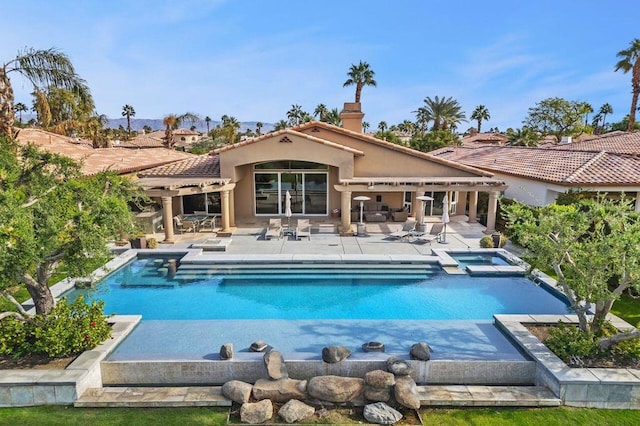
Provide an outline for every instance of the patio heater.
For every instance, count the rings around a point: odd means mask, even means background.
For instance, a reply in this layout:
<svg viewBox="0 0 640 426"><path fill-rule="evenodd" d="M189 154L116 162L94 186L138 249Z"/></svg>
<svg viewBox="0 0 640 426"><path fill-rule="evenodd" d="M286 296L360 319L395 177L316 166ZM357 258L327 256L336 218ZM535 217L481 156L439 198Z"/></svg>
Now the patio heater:
<svg viewBox="0 0 640 426"><path fill-rule="evenodd" d="M360 205L360 220L358 224L357 225L357 235L361 235L360 234L364 235L365 233L365 225L363 219L363 209L364 203L365 201L369 201L371 198L367 196L357 196L352 199L355 201L359 201Z"/></svg>
<svg viewBox="0 0 640 426"><path fill-rule="evenodd" d="M434 199L435 198L428 196L424 195L422 196L416 196L416 199L420 200L422 203L422 207L423 213L422 220L420 224L420 229L416 229L421 232L426 232L426 225L425 221L426 213L426 202L429 201L433 201Z"/></svg>

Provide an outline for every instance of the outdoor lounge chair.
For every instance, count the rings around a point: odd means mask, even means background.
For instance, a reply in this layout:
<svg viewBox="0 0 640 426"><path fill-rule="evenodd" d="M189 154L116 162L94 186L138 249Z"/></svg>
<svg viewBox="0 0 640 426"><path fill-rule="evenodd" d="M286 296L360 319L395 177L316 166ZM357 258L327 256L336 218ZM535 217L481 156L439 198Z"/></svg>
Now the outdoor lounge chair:
<svg viewBox="0 0 640 426"><path fill-rule="evenodd" d="M281 219L279 218L274 218L276 219L271 219L269 220L269 224L266 230L265 235L265 239L271 239L272 237L276 237L279 239L281 238L283 229L282 228Z"/></svg>
<svg viewBox="0 0 640 426"><path fill-rule="evenodd" d="M195 223L191 221L186 220L182 220L179 216L175 216L174 219L175 226L176 230L180 232L181 233L191 232L195 232L197 231L197 227Z"/></svg>
<svg viewBox="0 0 640 426"><path fill-rule="evenodd" d="M403 239L409 237L414 230L416 225L416 221L408 221L403 224L402 230L394 232L388 234L387 238L396 239Z"/></svg>
<svg viewBox="0 0 640 426"><path fill-rule="evenodd" d="M427 243L431 244L434 240L436 241L440 241L444 225L443 223L435 223L431 228L428 234L416 235L414 242L418 243Z"/></svg>
<svg viewBox="0 0 640 426"><path fill-rule="evenodd" d="M215 227L215 222L216 216L211 215L213 216L209 216L201 221L199 227L201 231L203 228L207 228L212 232L213 232L216 226Z"/></svg>
<svg viewBox="0 0 640 426"><path fill-rule="evenodd" d="M296 240L297 240L303 237L307 237L310 241L311 230L311 227L308 219L298 219L296 228L295 232Z"/></svg>

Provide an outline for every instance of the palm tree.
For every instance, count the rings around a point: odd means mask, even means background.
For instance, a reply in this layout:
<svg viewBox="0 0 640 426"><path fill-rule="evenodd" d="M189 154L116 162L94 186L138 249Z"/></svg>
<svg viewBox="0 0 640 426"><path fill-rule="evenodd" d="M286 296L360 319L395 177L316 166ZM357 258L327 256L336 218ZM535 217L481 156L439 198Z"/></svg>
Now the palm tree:
<svg viewBox="0 0 640 426"><path fill-rule="evenodd" d="M28 110L27 106L23 103L21 102L19 102L15 104L14 109L19 115L19 121L22 126L22 112L26 112Z"/></svg>
<svg viewBox="0 0 640 426"><path fill-rule="evenodd" d="M380 132L384 133L388 127L386 122L384 121L380 121L378 125L378 128Z"/></svg>
<svg viewBox="0 0 640 426"><path fill-rule="evenodd" d="M606 103L601 106L598 115L599 113L602 117L602 122L603 120L602 128L604 132L606 129L606 118L607 114L612 114L613 112L612 106L608 103Z"/></svg>
<svg viewBox="0 0 640 426"><path fill-rule="evenodd" d="M640 39L635 38L630 44L630 47L617 53L617 57L621 58L615 67L615 71L622 70L625 74L630 71L632 71L632 99L629 117L629 121L627 131L632 132L635 127L635 116L638 105L638 98L640 94Z"/></svg>
<svg viewBox="0 0 640 426"><path fill-rule="evenodd" d="M134 107L128 104L127 104L123 106L122 111L122 116L127 118L127 130L130 135L131 131L131 117L135 117L136 113Z"/></svg>
<svg viewBox="0 0 640 426"><path fill-rule="evenodd" d="M205 119L206 124L207 128L207 136L210 132L210 124L212 120L209 116L206 116Z"/></svg>
<svg viewBox="0 0 640 426"><path fill-rule="evenodd" d="M84 80L78 76L67 55L53 48L46 50L27 49L19 52L16 57L0 66L0 134L10 135L15 116L14 111L14 93L9 77L10 73L15 72L26 78L33 86L35 92L42 92L47 88L53 87L71 89L88 95L90 91Z"/></svg>
<svg viewBox="0 0 640 426"><path fill-rule="evenodd" d="M478 127L477 125L478 134L479 133L481 133L481 127L482 121L488 121L490 118L490 114L487 108L483 105L478 105L474 110L470 118L473 120L477 120Z"/></svg>
<svg viewBox="0 0 640 426"><path fill-rule="evenodd" d="M194 123L200 121L200 117L196 114L188 112L182 115L170 114L163 118L163 125L165 125L165 143L167 147L172 148L174 144L173 139L173 130L177 129L183 122Z"/></svg>
<svg viewBox="0 0 640 426"><path fill-rule="evenodd" d="M279 120L274 126L274 130L279 131L277 130L282 130L288 127L288 125L287 121L283 120Z"/></svg>
<svg viewBox="0 0 640 426"><path fill-rule="evenodd" d="M263 123L261 122L256 122L256 133L259 137L261 134L261 130L263 126Z"/></svg>
<svg viewBox="0 0 640 426"><path fill-rule="evenodd" d="M339 108L333 108L325 114L324 119L323 121L327 123L331 124L335 126L341 126L341 120L340 113L338 109Z"/></svg>
<svg viewBox="0 0 640 426"><path fill-rule="evenodd" d="M326 117L329 111L325 104L319 103L321 104L318 104L314 111L313 115L318 118L319 121L325 121L325 117Z"/></svg>
<svg viewBox="0 0 640 426"><path fill-rule="evenodd" d="M467 121L464 113L458 101L450 97L448 98L435 96L435 98L426 97L424 100L425 106L421 107L416 111L417 121L420 125L425 127L429 122L433 121L433 125L432 130L436 131L441 130L445 130L455 128L461 121Z"/></svg>
<svg viewBox="0 0 640 426"><path fill-rule="evenodd" d="M369 68L369 64L361 60L357 66L352 64L347 75L349 77L342 86L345 87L353 85L356 85L355 98L355 102L360 103L362 89L365 85L377 87L377 82L372 78L375 76L375 72Z"/></svg>
<svg viewBox="0 0 640 426"><path fill-rule="evenodd" d="M582 110L585 114L585 126L589 125L588 124L588 116L589 114L594 112L592 105L587 102L583 102L581 106L582 108Z"/></svg>
<svg viewBox="0 0 640 426"><path fill-rule="evenodd" d="M370 123L365 121L363 121L362 125L363 131L365 134L366 132L370 127Z"/></svg>
<svg viewBox="0 0 640 426"><path fill-rule="evenodd" d="M293 104L287 114L288 121L290 126L296 126L302 123L303 121L304 114L306 114L302 109L301 105Z"/></svg>

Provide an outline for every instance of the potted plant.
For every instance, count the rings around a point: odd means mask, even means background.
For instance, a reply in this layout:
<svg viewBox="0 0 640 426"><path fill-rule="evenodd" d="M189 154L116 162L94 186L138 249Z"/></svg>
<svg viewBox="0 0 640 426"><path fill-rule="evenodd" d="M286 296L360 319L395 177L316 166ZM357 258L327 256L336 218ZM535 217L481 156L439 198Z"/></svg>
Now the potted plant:
<svg viewBox="0 0 640 426"><path fill-rule="evenodd" d="M133 235L129 239L131 246L132 249L144 249L147 247L147 243L145 234L141 233L137 233Z"/></svg>

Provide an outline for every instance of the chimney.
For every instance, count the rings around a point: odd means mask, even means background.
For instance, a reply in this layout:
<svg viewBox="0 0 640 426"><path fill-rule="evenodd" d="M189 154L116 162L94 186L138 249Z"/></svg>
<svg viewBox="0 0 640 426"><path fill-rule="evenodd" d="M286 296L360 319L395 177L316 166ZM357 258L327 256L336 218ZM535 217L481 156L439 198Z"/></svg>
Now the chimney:
<svg viewBox="0 0 640 426"><path fill-rule="evenodd" d="M344 129L353 131L358 133L362 133L362 122L364 115L361 111L361 103L357 102L345 102L344 107L340 114L342 122L342 126Z"/></svg>

